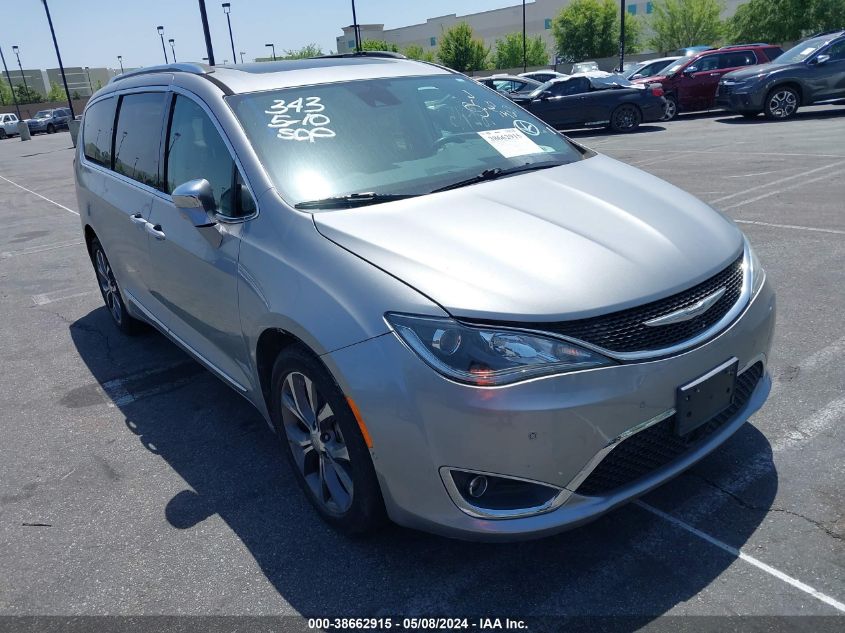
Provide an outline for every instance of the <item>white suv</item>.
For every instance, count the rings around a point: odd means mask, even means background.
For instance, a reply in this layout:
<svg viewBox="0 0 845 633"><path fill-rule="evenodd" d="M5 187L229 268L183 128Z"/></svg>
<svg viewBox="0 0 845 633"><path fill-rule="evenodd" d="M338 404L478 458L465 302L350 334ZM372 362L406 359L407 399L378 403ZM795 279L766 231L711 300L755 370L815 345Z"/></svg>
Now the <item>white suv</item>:
<svg viewBox="0 0 845 633"><path fill-rule="evenodd" d="M19 133L17 127L19 119L16 114L6 113L8 114L0 114L0 139L16 135Z"/></svg>

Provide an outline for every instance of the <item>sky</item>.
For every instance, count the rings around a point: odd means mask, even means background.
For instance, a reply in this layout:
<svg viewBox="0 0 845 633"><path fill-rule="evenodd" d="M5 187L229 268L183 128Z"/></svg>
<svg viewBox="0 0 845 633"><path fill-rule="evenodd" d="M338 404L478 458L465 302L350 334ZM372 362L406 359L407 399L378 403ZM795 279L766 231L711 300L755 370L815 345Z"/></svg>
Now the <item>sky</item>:
<svg viewBox="0 0 845 633"><path fill-rule="evenodd" d="M177 61L199 61L206 55L197 0L48 0L64 66L118 67L117 55L122 55L125 68L161 64L164 60L156 26L163 25L165 39L174 38ZM275 43L277 55L287 49L296 49L314 42L327 51L334 50L342 27L352 23L350 0L230 0L232 25L236 51L245 51L244 60L270 55L265 43ZM58 66L48 24L41 0L2 0L4 18L0 23L0 43L10 68L18 66L11 47L18 45L23 68L54 68ZM459 15L519 4L518 0L356 0L358 23L383 23L388 28L423 22L428 18L454 13ZM217 64L232 57L225 16L219 0L206 0L213 46Z"/></svg>

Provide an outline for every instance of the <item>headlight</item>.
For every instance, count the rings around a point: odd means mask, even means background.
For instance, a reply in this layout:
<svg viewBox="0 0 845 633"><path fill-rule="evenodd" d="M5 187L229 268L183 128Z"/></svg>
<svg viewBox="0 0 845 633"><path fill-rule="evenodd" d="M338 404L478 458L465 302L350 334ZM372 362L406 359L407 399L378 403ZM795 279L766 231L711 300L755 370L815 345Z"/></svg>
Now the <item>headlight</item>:
<svg viewBox="0 0 845 633"><path fill-rule="evenodd" d="M765 272L759 259L746 238L745 239L745 263L751 282L751 299L755 296L762 286L765 280Z"/></svg>
<svg viewBox="0 0 845 633"><path fill-rule="evenodd" d="M503 385L542 375L566 372L613 364L608 358L562 339L516 330L500 330L491 328L467 326L448 318L437 318L388 313L385 318L404 342L425 362L441 374L456 381L482 386Z"/></svg>

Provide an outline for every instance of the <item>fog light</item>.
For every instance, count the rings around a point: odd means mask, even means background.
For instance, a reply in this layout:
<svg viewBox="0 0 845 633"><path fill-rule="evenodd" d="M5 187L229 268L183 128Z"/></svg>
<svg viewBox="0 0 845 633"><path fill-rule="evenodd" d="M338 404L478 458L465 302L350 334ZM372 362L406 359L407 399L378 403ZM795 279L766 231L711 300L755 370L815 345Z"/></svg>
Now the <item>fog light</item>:
<svg viewBox="0 0 845 633"><path fill-rule="evenodd" d="M487 477L483 475L479 475L472 478L469 483L468 490L469 495L474 498L480 498L487 490L488 484Z"/></svg>

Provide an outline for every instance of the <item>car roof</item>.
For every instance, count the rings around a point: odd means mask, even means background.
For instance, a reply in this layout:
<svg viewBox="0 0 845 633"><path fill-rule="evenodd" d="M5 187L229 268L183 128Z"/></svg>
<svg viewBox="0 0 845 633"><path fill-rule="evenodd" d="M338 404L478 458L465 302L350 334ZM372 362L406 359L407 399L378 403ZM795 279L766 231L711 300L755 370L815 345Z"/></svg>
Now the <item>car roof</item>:
<svg viewBox="0 0 845 633"><path fill-rule="evenodd" d="M433 63L411 60L399 55L365 53L268 62L212 66L194 63L181 63L150 67L128 72L113 78L102 92L108 92L142 84L161 84L165 76L171 76L164 82L169 84L175 74L193 75L207 79L228 94L233 94L365 79L452 74L453 71Z"/></svg>

